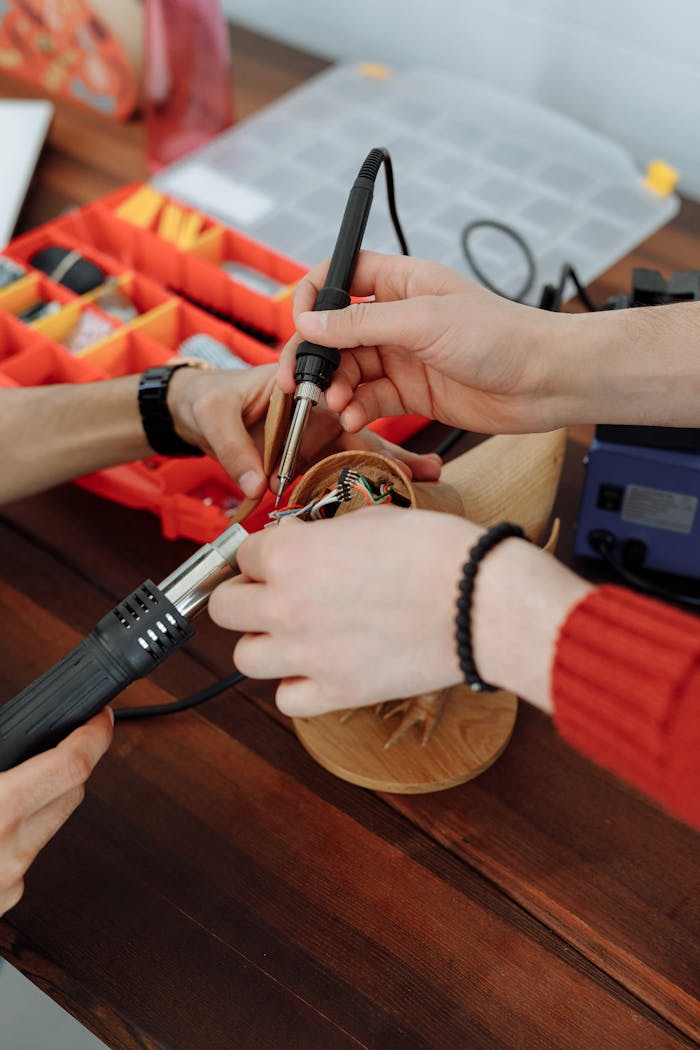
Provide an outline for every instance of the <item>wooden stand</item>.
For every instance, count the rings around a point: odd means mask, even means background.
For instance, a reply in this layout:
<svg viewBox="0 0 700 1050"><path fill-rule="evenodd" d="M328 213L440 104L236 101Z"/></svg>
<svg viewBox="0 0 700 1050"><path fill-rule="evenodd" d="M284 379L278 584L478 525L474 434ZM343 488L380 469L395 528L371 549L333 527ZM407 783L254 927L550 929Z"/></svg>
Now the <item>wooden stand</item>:
<svg viewBox="0 0 700 1050"><path fill-rule="evenodd" d="M518 699L508 692L476 694L463 685L452 689L368 708L294 720L294 727L305 748L326 769L347 781L376 790L399 793L423 793L452 787L475 777L489 767L505 749L514 726ZM488 527L504 519L520 524L532 542L541 543L555 498L565 450L565 430L548 434L496 436L446 466L438 483L415 483L406 478L396 464L380 455L357 452L339 453L315 465L299 482L290 501L303 504L334 486L342 466L354 467L374 481L389 481L417 507L460 514ZM553 550L558 532L555 526L545 549ZM339 507L338 514L356 509L352 501Z"/></svg>

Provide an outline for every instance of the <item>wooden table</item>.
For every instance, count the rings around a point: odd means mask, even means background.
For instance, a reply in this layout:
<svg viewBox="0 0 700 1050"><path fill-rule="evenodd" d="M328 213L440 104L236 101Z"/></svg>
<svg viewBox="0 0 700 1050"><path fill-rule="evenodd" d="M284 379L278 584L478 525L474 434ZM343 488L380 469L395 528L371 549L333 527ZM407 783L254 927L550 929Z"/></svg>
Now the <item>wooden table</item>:
<svg viewBox="0 0 700 1050"><path fill-rule="evenodd" d="M700 1036L700 911L698 889L699 838L562 743L548 719L523 703L512 743L491 771L461 788L424 797L381 796L341 783L313 763L273 705L274 685L249 683L192 713L118 727L113 747L91 780L85 803L30 870L25 898L0 925L0 952L112 1047L217 1050L224 1048L381 1048L578 1047L635 1050L695 1045ZM77 642L108 608L145 577L162 578L193 549L189 544L164 542L155 520L69 486L6 508L0 523L0 695L8 697ZM78 110L61 108L22 221L26 227L143 174L141 126L115 127ZM239 30L234 33L237 111L246 114L323 67L325 63ZM148 682L134 686L123 702L157 702L195 690L230 672L231 638L204 621L195 640ZM700 266L700 208L686 204L677 220L612 269L592 290L597 297L628 288L632 263L674 269ZM569 559L586 432L572 437L557 511L564 517L563 558Z"/></svg>

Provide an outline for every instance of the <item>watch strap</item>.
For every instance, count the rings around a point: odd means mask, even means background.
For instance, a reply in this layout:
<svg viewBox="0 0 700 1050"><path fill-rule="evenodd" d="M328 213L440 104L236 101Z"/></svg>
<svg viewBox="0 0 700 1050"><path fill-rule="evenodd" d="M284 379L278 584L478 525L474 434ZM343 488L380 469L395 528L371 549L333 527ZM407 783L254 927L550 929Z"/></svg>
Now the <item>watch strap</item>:
<svg viewBox="0 0 700 1050"><path fill-rule="evenodd" d="M177 434L167 402L168 387L174 372L183 367L190 367L188 363L158 366L147 369L141 376L138 389L138 403L145 435L152 449L161 455L187 457L204 456L203 452L200 448L185 441Z"/></svg>

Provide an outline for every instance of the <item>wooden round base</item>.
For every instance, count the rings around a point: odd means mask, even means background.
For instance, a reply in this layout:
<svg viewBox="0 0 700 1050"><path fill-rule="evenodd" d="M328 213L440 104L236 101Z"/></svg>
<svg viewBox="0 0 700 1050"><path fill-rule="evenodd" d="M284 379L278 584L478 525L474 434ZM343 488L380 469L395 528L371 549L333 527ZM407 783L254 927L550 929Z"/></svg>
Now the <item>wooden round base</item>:
<svg viewBox="0 0 700 1050"><path fill-rule="evenodd" d="M391 747L385 747L395 728L394 719L384 720L373 707L358 709L344 722L342 711L311 718L294 720L294 728L303 745L316 761L333 774L351 783L378 791L409 794L430 792L450 788L472 779L487 769L503 752L513 731L517 709L517 698L509 692L475 694L467 686L459 685L450 690L438 725L431 739L423 746L420 728L414 727Z"/></svg>

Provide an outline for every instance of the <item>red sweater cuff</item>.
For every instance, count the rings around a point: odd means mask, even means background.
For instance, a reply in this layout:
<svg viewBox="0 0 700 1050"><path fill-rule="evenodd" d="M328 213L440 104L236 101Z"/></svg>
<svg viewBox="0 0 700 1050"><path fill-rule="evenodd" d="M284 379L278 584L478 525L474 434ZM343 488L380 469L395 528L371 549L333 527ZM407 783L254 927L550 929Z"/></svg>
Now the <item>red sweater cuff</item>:
<svg viewBox="0 0 700 1050"><path fill-rule="evenodd" d="M700 706L700 623L690 615L618 587L606 586L596 589L572 610L560 631L552 671L552 690L557 728L572 745L648 793L691 822L700 825Z"/></svg>

